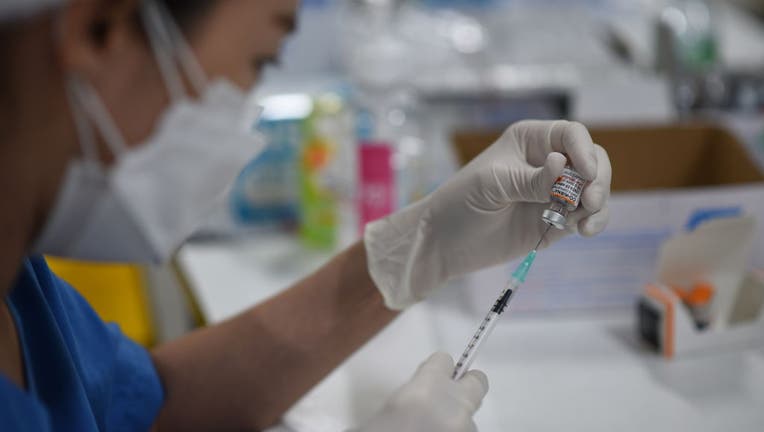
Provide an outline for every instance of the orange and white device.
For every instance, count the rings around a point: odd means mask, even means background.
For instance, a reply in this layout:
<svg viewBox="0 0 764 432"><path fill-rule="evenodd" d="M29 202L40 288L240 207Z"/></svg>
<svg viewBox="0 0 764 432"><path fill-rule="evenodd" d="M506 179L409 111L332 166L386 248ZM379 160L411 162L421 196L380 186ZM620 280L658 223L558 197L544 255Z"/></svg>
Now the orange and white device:
<svg viewBox="0 0 764 432"><path fill-rule="evenodd" d="M728 350L740 347L764 344L764 272L748 272L737 289L737 294L731 316L731 321L724 326L712 326L714 317L709 314L714 289L705 283L701 283L690 289L682 290L674 286L659 283L646 285L637 304L637 331L641 340L668 359L695 352Z"/></svg>
<svg viewBox="0 0 764 432"><path fill-rule="evenodd" d="M704 350L725 350L736 344L764 344L764 273L747 270L755 229L755 218L743 216L708 221L689 232L680 232L670 238L661 246L656 269L656 282L645 287L637 305L638 333L643 340L668 358L681 354Z"/></svg>
<svg viewBox="0 0 764 432"><path fill-rule="evenodd" d="M676 233L661 246L657 263L656 282L645 287L637 305L638 332L643 340L669 358L685 353L704 350L725 350L736 344L764 344L764 277L761 272L747 270L756 221L751 217L735 217L709 221L689 232Z"/></svg>

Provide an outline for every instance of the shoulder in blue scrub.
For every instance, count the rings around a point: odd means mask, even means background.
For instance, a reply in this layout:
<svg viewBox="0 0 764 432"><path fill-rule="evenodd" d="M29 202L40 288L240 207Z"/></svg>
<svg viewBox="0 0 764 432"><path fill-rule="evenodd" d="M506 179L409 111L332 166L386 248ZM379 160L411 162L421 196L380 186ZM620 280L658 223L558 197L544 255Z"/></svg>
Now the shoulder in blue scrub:
<svg viewBox="0 0 764 432"><path fill-rule="evenodd" d="M114 324L105 324L81 296L66 283L53 274L42 257L27 258L7 301L16 322L24 357L26 390L18 388L5 377L0 374L0 431L71 431L84 432L107 431L147 431L153 424L163 402L163 391L156 371L146 350L126 338Z"/></svg>

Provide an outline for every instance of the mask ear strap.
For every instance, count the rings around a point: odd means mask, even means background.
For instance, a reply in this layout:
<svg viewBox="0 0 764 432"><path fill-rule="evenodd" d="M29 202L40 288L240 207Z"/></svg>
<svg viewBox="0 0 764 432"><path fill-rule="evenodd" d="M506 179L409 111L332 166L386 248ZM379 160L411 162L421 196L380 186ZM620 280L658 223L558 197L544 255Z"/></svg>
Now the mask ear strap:
<svg viewBox="0 0 764 432"><path fill-rule="evenodd" d="M171 39L166 29L159 11L159 6L153 0L146 0L142 2L141 11L141 16L144 24L144 28L148 37L154 57L169 93L172 100L177 101L185 97L185 92L181 76L176 66L172 60L173 46Z"/></svg>
<svg viewBox="0 0 764 432"><path fill-rule="evenodd" d="M95 136L93 130L86 117L76 95L76 90L73 89L73 84L70 79L66 88L67 97L77 133L79 143L82 153L82 159L91 164L96 165L100 164L98 154Z"/></svg>
<svg viewBox="0 0 764 432"><path fill-rule="evenodd" d="M73 99L75 107L73 111L81 114L75 114L75 122L84 124L86 115L102 136L113 155L118 159L127 151L127 146L122 135L112 117L93 87L83 79L72 75L69 79L69 91ZM98 161L94 137L91 130L83 135L82 145L84 153L89 153ZM77 109L78 105L82 112Z"/></svg>
<svg viewBox="0 0 764 432"><path fill-rule="evenodd" d="M181 31L176 24L169 11L155 0L143 0L142 13L145 28L150 40L154 54L164 79L174 98L184 95L182 79L171 59L175 59L184 71L197 94L201 95L207 84L207 77L196 57Z"/></svg>
<svg viewBox="0 0 764 432"><path fill-rule="evenodd" d="M198 94L202 94L208 83L208 78L186 38L178 26L176 22L164 5L158 4L158 9L164 18L166 29L175 49L175 56L181 65Z"/></svg>

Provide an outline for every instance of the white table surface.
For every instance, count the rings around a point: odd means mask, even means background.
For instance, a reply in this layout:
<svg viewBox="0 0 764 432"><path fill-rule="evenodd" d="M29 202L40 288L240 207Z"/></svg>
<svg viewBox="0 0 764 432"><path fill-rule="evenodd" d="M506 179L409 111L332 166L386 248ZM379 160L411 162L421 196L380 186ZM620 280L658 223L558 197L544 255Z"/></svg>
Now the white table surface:
<svg viewBox="0 0 764 432"><path fill-rule="evenodd" d="M557 431L564 430L611 431L764 431L764 347L743 347L735 351L680 358L668 362L645 350L634 338L632 311L612 311L586 314L548 315L509 314L499 324L474 365L488 374L492 386L476 419L480 431ZM443 350L458 356L482 317L464 307L467 290L456 282L431 299L406 312L314 389L284 418L285 425L276 429L303 432L338 431L363 421L379 408L386 397L411 374L417 365L433 351ZM208 322L218 322L274 294L324 262L328 256L305 253L294 241L279 235L235 242L186 245L179 255L179 262Z"/></svg>

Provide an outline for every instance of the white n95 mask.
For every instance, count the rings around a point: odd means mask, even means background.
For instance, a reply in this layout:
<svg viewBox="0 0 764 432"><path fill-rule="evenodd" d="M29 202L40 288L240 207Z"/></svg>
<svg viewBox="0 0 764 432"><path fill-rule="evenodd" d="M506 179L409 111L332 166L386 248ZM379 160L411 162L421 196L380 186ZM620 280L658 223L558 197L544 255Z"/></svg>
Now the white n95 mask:
<svg viewBox="0 0 764 432"><path fill-rule="evenodd" d="M174 101L162 117L151 137L143 144L128 149L119 130L95 90L85 81L76 77L70 78L68 88L83 157L71 162L48 222L34 247L35 252L86 260L154 263L167 261L179 246L196 230L225 195L237 175L264 147L264 138L252 130L261 112L238 87L222 79L208 84L194 58L168 14L153 2L145 2L144 16L147 32L165 82ZM98 131L116 158L113 167L103 167L98 160L93 127ZM196 100L185 97L182 78L173 59L177 59L201 96Z"/></svg>

